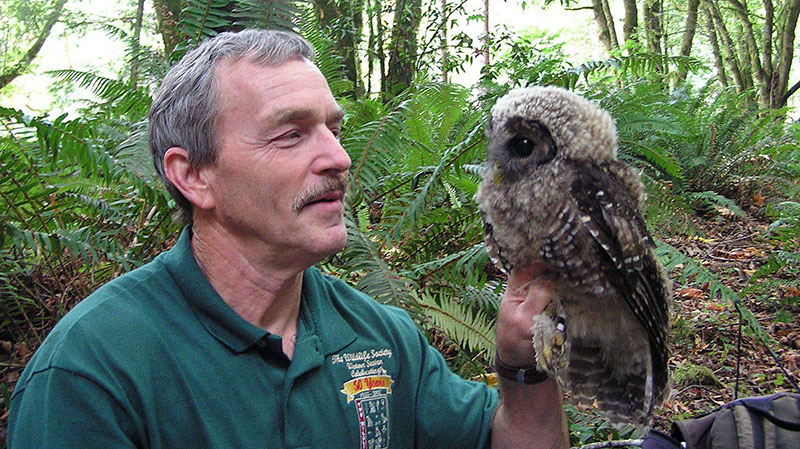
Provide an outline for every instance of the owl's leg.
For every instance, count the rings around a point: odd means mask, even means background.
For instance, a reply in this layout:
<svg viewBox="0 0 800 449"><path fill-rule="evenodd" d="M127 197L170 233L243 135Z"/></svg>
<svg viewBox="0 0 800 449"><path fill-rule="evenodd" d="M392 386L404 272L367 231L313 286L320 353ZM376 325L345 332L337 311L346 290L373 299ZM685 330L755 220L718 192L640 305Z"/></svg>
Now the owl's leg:
<svg viewBox="0 0 800 449"><path fill-rule="evenodd" d="M542 313L533 316L532 335L532 341L536 355L537 369L555 376L557 370L561 368L566 364L563 356L565 341L565 326L564 319L556 314L555 309L552 305Z"/></svg>

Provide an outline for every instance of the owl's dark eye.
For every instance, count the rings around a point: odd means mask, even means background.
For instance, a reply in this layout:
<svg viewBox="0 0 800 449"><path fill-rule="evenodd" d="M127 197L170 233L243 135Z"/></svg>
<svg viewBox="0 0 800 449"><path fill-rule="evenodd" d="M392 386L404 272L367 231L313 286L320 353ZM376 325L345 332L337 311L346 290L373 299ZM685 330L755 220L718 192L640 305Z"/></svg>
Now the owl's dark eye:
<svg viewBox="0 0 800 449"><path fill-rule="evenodd" d="M534 141L528 137L514 136L508 143L508 147L512 156L522 158L526 157L531 155L534 149Z"/></svg>

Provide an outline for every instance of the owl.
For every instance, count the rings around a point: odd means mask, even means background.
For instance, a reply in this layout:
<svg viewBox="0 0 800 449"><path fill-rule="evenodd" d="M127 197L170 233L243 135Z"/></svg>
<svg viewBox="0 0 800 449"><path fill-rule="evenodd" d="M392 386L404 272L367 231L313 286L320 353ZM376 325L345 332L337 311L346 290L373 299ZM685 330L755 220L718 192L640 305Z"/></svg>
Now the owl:
<svg viewBox="0 0 800 449"><path fill-rule="evenodd" d="M534 316L532 334L538 369L554 375L578 402L594 403L612 422L648 426L654 408L663 402L669 389L667 334L671 286L653 251L655 245L641 218L645 192L637 172L617 159L616 127L610 115L586 99L564 89L552 87L532 87L512 90L493 106L488 131L488 158L476 199L484 221L486 247L494 263L507 272L516 267L544 264L553 280L553 302L544 313Z"/></svg>

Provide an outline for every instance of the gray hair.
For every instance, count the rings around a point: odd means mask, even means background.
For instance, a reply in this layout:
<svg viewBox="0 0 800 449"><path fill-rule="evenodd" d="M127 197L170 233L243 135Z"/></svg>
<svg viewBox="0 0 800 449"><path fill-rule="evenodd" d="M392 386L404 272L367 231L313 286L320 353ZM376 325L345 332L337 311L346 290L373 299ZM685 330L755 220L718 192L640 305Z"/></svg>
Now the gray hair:
<svg viewBox="0 0 800 449"><path fill-rule="evenodd" d="M206 41L188 53L168 71L153 99L149 116L149 143L156 171L178 206L177 218L184 224L192 225L192 205L165 176L163 161L166 151L173 146L187 150L190 165L193 169L216 164L219 150L216 123L220 109L219 86L214 71L221 61L234 62L246 57L253 63L264 66L276 66L296 58L314 59L314 49L307 40L293 33L283 31L250 29L239 32L224 32Z"/></svg>

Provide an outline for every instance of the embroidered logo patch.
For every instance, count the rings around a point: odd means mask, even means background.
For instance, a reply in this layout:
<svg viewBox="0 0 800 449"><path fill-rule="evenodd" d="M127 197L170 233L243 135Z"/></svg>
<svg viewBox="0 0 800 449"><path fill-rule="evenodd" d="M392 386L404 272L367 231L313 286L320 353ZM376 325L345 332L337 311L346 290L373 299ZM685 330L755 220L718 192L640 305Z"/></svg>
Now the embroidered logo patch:
<svg viewBox="0 0 800 449"><path fill-rule="evenodd" d="M340 391L347 395L347 402L350 403L356 396L365 391L384 390L386 394L391 394L391 386L393 382L390 376L368 376L370 377L356 378L344 383L344 388Z"/></svg>
<svg viewBox="0 0 800 449"><path fill-rule="evenodd" d="M346 395L347 404L354 403L358 419L360 434L361 449L389 449L389 399L392 392L393 379L384 367L384 361L392 357L391 349L385 349L336 354L332 356L332 364L344 364L348 369L351 379L344 383L341 392Z"/></svg>

